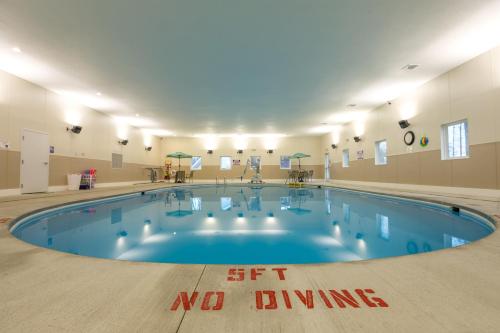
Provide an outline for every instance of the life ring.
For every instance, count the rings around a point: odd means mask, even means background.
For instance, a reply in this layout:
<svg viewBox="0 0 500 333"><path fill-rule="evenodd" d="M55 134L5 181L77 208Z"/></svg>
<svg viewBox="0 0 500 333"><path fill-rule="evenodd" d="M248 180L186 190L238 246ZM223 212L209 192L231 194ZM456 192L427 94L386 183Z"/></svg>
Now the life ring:
<svg viewBox="0 0 500 333"><path fill-rule="evenodd" d="M424 136L421 137L420 142L420 146L422 147L426 147L429 143L429 139L428 137L424 135Z"/></svg>
<svg viewBox="0 0 500 333"><path fill-rule="evenodd" d="M404 143L408 146L414 145L413 144L415 140L415 135L413 131L409 131L404 134Z"/></svg>

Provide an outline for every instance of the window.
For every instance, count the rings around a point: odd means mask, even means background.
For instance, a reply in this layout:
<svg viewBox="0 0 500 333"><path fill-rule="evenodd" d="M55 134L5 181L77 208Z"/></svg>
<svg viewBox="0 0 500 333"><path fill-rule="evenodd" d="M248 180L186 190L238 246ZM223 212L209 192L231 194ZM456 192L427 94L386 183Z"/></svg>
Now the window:
<svg viewBox="0 0 500 333"><path fill-rule="evenodd" d="M112 153L112 168L116 169L119 168L123 168L123 156L122 154Z"/></svg>
<svg viewBox="0 0 500 333"><path fill-rule="evenodd" d="M290 156L280 156L280 169L284 169L289 170L291 169L291 163Z"/></svg>
<svg viewBox="0 0 500 333"><path fill-rule="evenodd" d="M220 202L221 210L224 211L230 211L232 207L232 198L230 197L222 197L220 198Z"/></svg>
<svg viewBox="0 0 500 333"><path fill-rule="evenodd" d="M375 164L378 165L386 165L387 163L387 142L386 140L383 140L375 142Z"/></svg>
<svg viewBox="0 0 500 333"><path fill-rule="evenodd" d="M250 197L249 199L248 210L251 211L260 211L262 210L261 203L261 197Z"/></svg>
<svg viewBox="0 0 500 333"><path fill-rule="evenodd" d="M191 166L191 170L201 170L202 168L202 158L199 156L194 156L192 157Z"/></svg>
<svg viewBox="0 0 500 333"><path fill-rule="evenodd" d="M230 156L221 156L220 161L220 170L231 170L232 164L232 160Z"/></svg>
<svg viewBox="0 0 500 333"><path fill-rule="evenodd" d="M331 205L331 201L327 199L325 199L325 202L328 216L329 214L330 216L332 212ZM326 194L326 189L325 192Z"/></svg>
<svg viewBox="0 0 500 333"><path fill-rule="evenodd" d="M251 168L252 170L256 170L256 169L261 167L261 157L259 156L251 156L250 158L250 162Z"/></svg>
<svg viewBox="0 0 500 333"><path fill-rule="evenodd" d="M342 167L347 168L345 167L349 167L349 151L348 149L344 149L342 154Z"/></svg>
<svg viewBox="0 0 500 333"><path fill-rule="evenodd" d="M192 197L191 200L191 210L194 211L201 211L202 209L202 198L200 197Z"/></svg>
<svg viewBox="0 0 500 333"><path fill-rule="evenodd" d="M387 216L380 214L376 213L376 220L378 228L378 233L379 237L385 240L389 240L390 238L390 234L389 219Z"/></svg>
<svg viewBox="0 0 500 333"><path fill-rule="evenodd" d="M327 152L324 156L324 179L330 179L330 157L328 153Z"/></svg>
<svg viewBox="0 0 500 333"><path fill-rule="evenodd" d="M446 234L443 235L444 239L444 247L455 247L467 244L469 243L469 241L464 239L459 238L452 235Z"/></svg>
<svg viewBox="0 0 500 333"><path fill-rule="evenodd" d="M345 223L349 224L350 222L351 217L350 212L350 205L345 203L342 203L343 219Z"/></svg>
<svg viewBox="0 0 500 333"><path fill-rule="evenodd" d="M454 159L467 158L469 155L468 128L467 119L443 125L442 128L442 159Z"/></svg>
<svg viewBox="0 0 500 333"><path fill-rule="evenodd" d="M280 203L282 212L283 211L288 210L291 206L291 197L280 197Z"/></svg>

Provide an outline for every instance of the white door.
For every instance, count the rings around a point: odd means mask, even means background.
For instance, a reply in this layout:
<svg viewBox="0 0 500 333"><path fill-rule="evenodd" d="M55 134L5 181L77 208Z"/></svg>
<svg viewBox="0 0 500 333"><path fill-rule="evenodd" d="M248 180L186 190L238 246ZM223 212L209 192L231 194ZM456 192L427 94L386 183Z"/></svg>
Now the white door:
<svg viewBox="0 0 500 333"><path fill-rule="evenodd" d="M324 167L324 174L325 180L329 180L330 178L330 164L329 153L327 153L325 154Z"/></svg>
<svg viewBox="0 0 500 333"><path fill-rule="evenodd" d="M49 170L49 143L48 134L32 130L24 129L23 128L21 136L21 193L48 192Z"/></svg>

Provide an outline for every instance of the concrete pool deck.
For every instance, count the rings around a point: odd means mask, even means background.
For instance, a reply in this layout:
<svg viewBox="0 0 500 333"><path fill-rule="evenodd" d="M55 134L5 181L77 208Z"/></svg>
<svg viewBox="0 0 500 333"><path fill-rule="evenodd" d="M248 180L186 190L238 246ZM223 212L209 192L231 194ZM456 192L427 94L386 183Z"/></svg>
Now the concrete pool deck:
<svg viewBox="0 0 500 333"><path fill-rule="evenodd" d="M307 265L260 265L256 266L160 264L119 261L78 256L37 247L16 239L8 230L8 220L34 210L75 201L139 191L173 185L157 184L81 191L0 198L0 332L282 332L500 332L500 234L496 232L481 240L462 247L415 255L355 262ZM342 187L434 200L470 207L485 213L500 221L500 200L496 197L452 195L422 190L416 193L403 190L342 184ZM353 294L360 289L372 300L355 307L348 305L342 308L330 298L331 309L318 292L347 290ZM228 281L228 271L232 268L245 269L243 281ZM179 292L198 293L196 298L181 300L175 305ZM273 306L267 298L274 291L278 302ZM224 292L222 309L215 302ZM290 301L288 306L282 290L287 290ZM263 309L256 301L260 296L264 299ZM283 268L284 280L274 268ZM376 302L377 297L382 299L388 306ZM253 269L255 280L250 279ZM312 298L306 293L312 291Z"/></svg>

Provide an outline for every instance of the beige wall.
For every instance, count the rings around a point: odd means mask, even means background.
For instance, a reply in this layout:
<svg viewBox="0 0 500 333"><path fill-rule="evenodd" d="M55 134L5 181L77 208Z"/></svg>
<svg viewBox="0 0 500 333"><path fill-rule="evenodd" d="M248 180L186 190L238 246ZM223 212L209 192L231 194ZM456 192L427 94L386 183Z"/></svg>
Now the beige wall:
<svg viewBox="0 0 500 333"><path fill-rule="evenodd" d="M314 170L315 178L323 177L321 145L321 137L287 137L277 139L275 153L267 155L263 139L257 138L248 139L248 146L243 155L237 155L230 138L219 139L213 155L208 155L204 144L206 140L199 138L152 138L153 151L149 152L144 150L144 137L140 130L128 127L129 144L125 146L118 145L118 130L117 125L110 116L71 102L59 95L26 81L0 71L0 142L9 142L9 149L0 148L0 189L14 189L20 187L20 137L23 128L32 129L48 133L50 145L55 146L55 154L50 155L49 186L61 186L67 184L66 175L93 167L97 169L98 182L103 183L144 180L148 179L148 173L144 168L148 166L158 166L163 164L167 153L174 151L182 151L203 157L203 170L195 173L197 179L212 179L216 177L237 178L242 175L243 166L236 166L230 171L219 171L219 157L225 155L240 159L243 165L250 155L260 155L262 159L264 179L284 178L287 172L279 169L279 156L302 152L310 154L311 158L303 160L302 164L305 168ZM111 169L111 152L123 153L124 159L124 169ZM76 118L83 129L79 135L66 132L69 120ZM191 161L183 159L182 163L187 170ZM247 179L252 174L248 172Z"/></svg>
<svg viewBox="0 0 500 333"><path fill-rule="evenodd" d="M500 46L438 77L415 90L393 101L391 105L384 105L369 113L367 119L361 123L365 127L361 143L356 143L351 139L355 134L355 123L344 125L340 133L339 149L333 150L329 147L334 139L332 135L325 135L322 140L322 151L329 151L334 158L332 178L338 179L435 185L485 188L500 188ZM468 119L470 146L470 158L450 161L441 160L441 124L463 119ZM389 160L387 166L375 166L374 161L374 141L387 139ZM403 135L406 131L399 128L398 123L402 119L408 119L411 124L410 130L416 133L416 142L410 149L403 143ZM351 164L350 168L341 168L342 149L349 149ZM417 143L421 135L427 135L430 140L428 147L423 148ZM365 161L354 161L357 150L364 150Z"/></svg>
<svg viewBox="0 0 500 333"><path fill-rule="evenodd" d="M482 188L491 189L500 189L500 167L498 169L500 153L500 143L488 143L471 146L471 158L467 159L442 161L440 151L436 150L407 154L389 156L387 165L374 166L374 159L366 159L358 161L351 161L349 168L343 168L341 163L333 163L333 179L407 184Z"/></svg>
<svg viewBox="0 0 500 333"><path fill-rule="evenodd" d="M0 189L19 187L19 154L21 129L27 128L48 132L51 145L55 146L55 153L50 160L50 185L65 185L65 173L77 172L89 167L97 167L100 182L130 181L148 178L147 173L143 168L148 165L162 165L166 154L173 151L181 151L203 157L203 170L195 175L200 179L212 179L216 176L234 178L241 176L242 166L224 172L219 170L219 157L225 155L240 159L243 165L250 155L261 155L264 178L282 178L286 172L279 170L279 157L301 151L313 156L303 161L304 167L315 170L315 179L323 176L323 158L327 151L332 158L332 177L338 179L483 188L500 188L500 46L438 77L415 90L369 113L364 121L345 125L340 132L339 149L331 150L332 135L279 138L274 154L267 154L263 140L258 138L250 139L243 155L237 155L231 139L227 138L220 139L213 155L207 155L206 138L152 138L153 152L144 151L143 134L137 129L129 128L129 145L124 147L117 144L117 128L111 117L86 107L70 104L61 96L4 72L0 72L0 141L10 143L10 149L0 148ZM441 161L440 146L440 125L461 119L467 119L469 124L470 158L450 161ZM425 134L431 139L427 148L420 147L417 142L410 149L403 143L402 138L405 131L400 129L397 122L402 119L408 119L418 139ZM383 139L388 141L388 166L374 166L374 142ZM67 118L76 116L84 129L80 135L66 133ZM110 169L111 152L121 152L124 156L125 169L120 170ZM349 168L341 168L342 149L350 149L351 164ZM359 144L352 141L356 128L362 127L362 140ZM365 160L354 161L358 150L364 150ZM182 165L188 169L190 160L182 160Z"/></svg>
<svg viewBox="0 0 500 333"><path fill-rule="evenodd" d="M142 167L149 165L161 165L160 150L160 139L155 137L150 138L153 149L150 153L144 150L144 135L139 129L128 127L128 133L129 144L125 146L118 145L117 125L111 117L107 115L77 104L55 93L4 72L0 71L0 142L7 142L11 145L8 150L0 146L0 189L19 188L20 144L21 130L25 128L32 129L48 133L50 145L55 146L55 153L50 158L50 177L49 186L66 185L65 175L70 172L79 172L90 167L95 167L98 171L98 182L130 181L146 179L148 174ZM123 153L124 169L111 169L110 161L112 152ZM68 120L78 118L78 124L83 127L83 131L78 135L67 132Z"/></svg>
<svg viewBox="0 0 500 333"><path fill-rule="evenodd" d="M237 178L242 175L245 163L250 156L261 156L262 172L264 179L278 179L283 178L287 175L287 170L280 170L280 155L291 155L297 152L303 152L312 156L302 160L300 165L305 169L314 170L314 178L318 179L323 178L323 154L321 151L321 142L322 138L319 136L306 136L302 137L286 137L278 138L276 142L276 148L272 154L267 154L265 145L266 139L260 138L248 138L247 147L242 154L237 154L232 138L219 138L216 143L217 146L211 155L207 154L207 139L203 138L164 138L162 141L162 156L166 156L170 152L181 151L196 156L202 156L202 170L195 172L195 179L215 179L215 177ZM232 170L228 171L220 171L220 156L231 156L232 158L241 160L241 166L233 166ZM181 160L181 168L188 171L190 164L190 159ZM177 168L178 160L171 160L174 167ZM292 167L297 168L298 164L295 159L292 163ZM246 178L252 177L253 172L248 172Z"/></svg>

